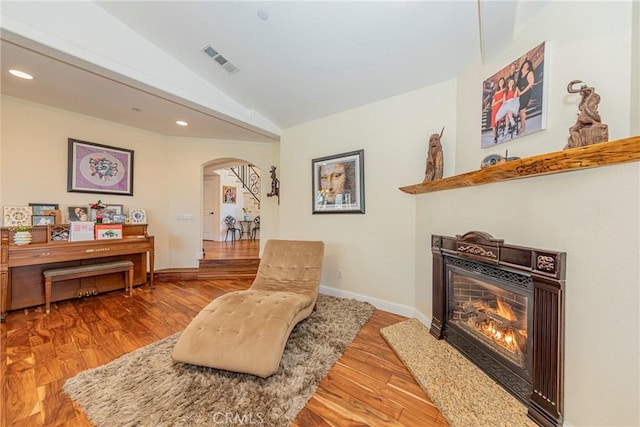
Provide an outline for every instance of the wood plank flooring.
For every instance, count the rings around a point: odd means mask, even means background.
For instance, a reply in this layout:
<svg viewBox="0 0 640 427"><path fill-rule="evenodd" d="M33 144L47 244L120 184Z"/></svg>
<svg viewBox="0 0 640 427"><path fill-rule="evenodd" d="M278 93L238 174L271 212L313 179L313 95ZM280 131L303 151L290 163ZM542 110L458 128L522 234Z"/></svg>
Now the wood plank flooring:
<svg viewBox="0 0 640 427"><path fill-rule="evenodd" d="M211 241L203 240L203 244L204 260L217 260L240 259L259 259L260 239L255 240L242 240L222 242Z"/></svg>
<svg viewBox="0 0 640 427"><path fill-rule="evenodd" d="M102 365L122 355L154 342L183 329L210 300L227 292L247 288L252 283L249 278L220 280L160 282L153 291L146 286L136 288L132 298L120 290L92 297L55 303L49 316L45 315L42 306L9 312L5 323L0 324L0 365L3 382L0 410L0 426L91 426L82 412L61 389L66 380L81 371ZM380 328L404 320L400 316L377 310L324 380L292 425L299 427L364 425L377 426L446 426L447 423L378 332Z"/></svg>

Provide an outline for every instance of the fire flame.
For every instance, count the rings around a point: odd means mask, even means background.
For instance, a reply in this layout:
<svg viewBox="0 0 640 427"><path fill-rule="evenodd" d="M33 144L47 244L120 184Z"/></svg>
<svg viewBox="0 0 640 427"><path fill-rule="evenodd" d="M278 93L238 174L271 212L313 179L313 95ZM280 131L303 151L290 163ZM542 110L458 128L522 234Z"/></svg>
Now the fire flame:
<svg viewBox="0 0 640 427"><path fill-rule="evenodd" d="M503 318L510 321L517 320L517 318L511 309L508 305L502 302L500 298L499 298L495 301L497 301L497 309L496 314L497 314Z"/></svg>
<svg viewBox="0 0 640 427"><path fill-rule="evenodd" d="M518 354L520 351L515 333L516 329L500 327L496 321L491 319L482 322L476 325L477 328L499 345L513 353ZM487 309L506 321L517 321L518 319L510 306L498 298L496 300L497 304L497 308L493 309L484 308ZM526 331L517 330L520 334L526 337Z"/></svg>

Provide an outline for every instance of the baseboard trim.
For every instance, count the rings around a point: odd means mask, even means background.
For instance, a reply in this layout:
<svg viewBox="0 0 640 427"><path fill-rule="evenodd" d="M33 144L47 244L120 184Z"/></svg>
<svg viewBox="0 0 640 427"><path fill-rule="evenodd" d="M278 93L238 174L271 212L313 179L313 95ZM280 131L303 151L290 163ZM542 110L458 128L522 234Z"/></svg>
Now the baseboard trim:
<svg viewBox="0 0 640 427"><path fill-rule="evenodd" d="M414 317L429 329L431 328L431 322L429 318L423 313L417 309L413 309L415 310L415 315Z"/></svg>
<svg viewBox="0 0 640 427"><path fill-rule="evenodd" d="M349 291L333 288L322 285L320 287L320 293L327 295L348 298L352 298L360 301L364 301L370 303L378 309L399 315L411 318L416 317L416 311L414 307L387 301Z"/></svg>

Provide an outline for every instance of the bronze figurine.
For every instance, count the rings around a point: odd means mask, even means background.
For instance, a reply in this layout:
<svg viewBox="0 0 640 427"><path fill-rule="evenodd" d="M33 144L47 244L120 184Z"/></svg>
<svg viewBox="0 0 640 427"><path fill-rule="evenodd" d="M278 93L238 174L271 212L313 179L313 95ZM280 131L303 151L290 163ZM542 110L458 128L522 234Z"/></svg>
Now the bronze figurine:
<svg viewBox="0 0 640 427"><path fill-rule="evenodd" d="M275 196L278 197L278 205L279 203L279 180L276 176L276 166L271 166L270 170L270 174L272 182L271 185L271 192L267 194L267 197L271 197Z"/></svg>

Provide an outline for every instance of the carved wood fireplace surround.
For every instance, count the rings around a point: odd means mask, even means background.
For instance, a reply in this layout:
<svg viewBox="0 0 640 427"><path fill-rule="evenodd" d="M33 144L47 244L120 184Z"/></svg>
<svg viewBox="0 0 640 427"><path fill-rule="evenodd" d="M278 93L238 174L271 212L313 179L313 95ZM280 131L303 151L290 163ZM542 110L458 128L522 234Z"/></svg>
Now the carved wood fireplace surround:
<svg viewBox="0 0 640 427"><path fill-rule="evenodd" d="M561 426L563 422L564 324L564 294L566 253L511 245L484 232L473 231L459 237L432 235L433 275L433 317L430 331L433 336L447 341L513 395L528 407L528 416L541 426Z"/></svg>

